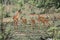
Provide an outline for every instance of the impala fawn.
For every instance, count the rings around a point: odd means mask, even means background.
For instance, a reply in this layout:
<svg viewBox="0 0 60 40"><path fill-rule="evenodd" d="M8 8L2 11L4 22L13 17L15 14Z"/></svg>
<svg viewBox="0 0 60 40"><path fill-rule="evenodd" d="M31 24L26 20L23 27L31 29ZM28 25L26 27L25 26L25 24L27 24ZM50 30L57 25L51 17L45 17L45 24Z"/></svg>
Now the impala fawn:
<svg viewBox="0 0 60 40"><path fill-rule="evenodd" d="M42 25L50 24L48 22L50 21L44 17L43 17L39 15L38 16L38 22L42 22L44 24Z"/></svg>
<svg viewBox="0 0 60 40"><path fill-rule="evenodd" d="M26 28L27 20L26 18L22 17L21 20L23 24L25 27L23 28Z"/></svg>
<svg viewBox="0 0 60 40"><path fill-rule="evenodd" d="M17 27L18 25L18 21L20 13L21 15L21 10L18 10L14 16L13 15L14 26L15 24L14 29L15 29L19 28Z"/></svg>
<svg viewBox="0 0 60 40"><path fill-rule="evenodd" d="M35 19L31 18L31 25L34 31L35 23Z"/></svg>

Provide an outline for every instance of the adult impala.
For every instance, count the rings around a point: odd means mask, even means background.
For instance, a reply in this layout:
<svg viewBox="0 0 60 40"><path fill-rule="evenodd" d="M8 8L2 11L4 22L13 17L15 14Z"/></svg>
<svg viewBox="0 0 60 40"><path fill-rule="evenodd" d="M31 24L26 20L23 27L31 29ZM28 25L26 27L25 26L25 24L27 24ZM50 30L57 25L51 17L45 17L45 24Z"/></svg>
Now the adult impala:
<svg viewBox="0 0 60 40"><path fill-rule="evenodd" d="M19 11L16 11L15 15L13 16L14 26L15 24L14 29L17 29L19 17L22 12L20 11L22 10L17 10Z"/></svg>

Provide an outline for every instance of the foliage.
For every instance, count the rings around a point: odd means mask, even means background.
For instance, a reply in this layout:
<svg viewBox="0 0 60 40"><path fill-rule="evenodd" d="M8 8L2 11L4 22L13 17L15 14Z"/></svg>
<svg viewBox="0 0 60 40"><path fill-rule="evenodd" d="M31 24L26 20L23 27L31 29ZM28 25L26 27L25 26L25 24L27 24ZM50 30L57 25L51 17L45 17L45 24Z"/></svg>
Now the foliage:
<svg viewBox="0 0 60 40"><path fill-rule="evenodd" d="M56 8L59 8L60 6L60 0L17 0L19 1L15 0L8 0L10 1L7 0L7 4L9 1L10 5L11 3L14 4L18 4L22 6L24 3L29 3L38 7L38 8L45 7L49 7L56 6ZM2 0L0 0L0 4L1 2ZM3 1L4 2L6 1L3 0ZM51 4L52 4L52 5L51 6Z"/></svg>
<svg viewBox="0 0 60 40"><path fill-rule="evenodd" d="M5 18L10 17L9 13L6 13L4 17Z"/></svg>
<svg viewBox="0 0 60 40"><path fill-rule="evenodd" d="M54 40L57 40L58 36L56 35L59 35L59 28L57 27L51 27L47 30L49 35L53 37Z"/></svg>

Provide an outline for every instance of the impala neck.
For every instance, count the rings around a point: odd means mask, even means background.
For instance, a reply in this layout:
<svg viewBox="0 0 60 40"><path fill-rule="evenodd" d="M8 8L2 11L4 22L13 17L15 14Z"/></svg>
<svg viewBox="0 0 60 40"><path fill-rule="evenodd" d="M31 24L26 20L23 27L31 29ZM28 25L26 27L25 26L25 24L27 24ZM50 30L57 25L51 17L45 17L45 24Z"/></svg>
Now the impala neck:
<svg viewBox="0 0 60 40"><path fill-rule="evenodd" d="M15 12L17 13L15 14L19 16L21 14L19 12Z"/></svg>

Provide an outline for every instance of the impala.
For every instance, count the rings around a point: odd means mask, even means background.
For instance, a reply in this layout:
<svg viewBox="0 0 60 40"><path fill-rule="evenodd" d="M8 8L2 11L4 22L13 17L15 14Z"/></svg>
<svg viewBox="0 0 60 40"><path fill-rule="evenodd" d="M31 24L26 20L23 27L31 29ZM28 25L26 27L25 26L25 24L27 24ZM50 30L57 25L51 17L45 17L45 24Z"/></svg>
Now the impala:
<svg viewBox="0 0 60 40"><path fill-rule="evenodd" d="M13 28L17 29L18 23L19 15L21 14L21 10L18 10L14 16L13 15L13 19L15 27Z"/></svg>

